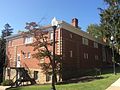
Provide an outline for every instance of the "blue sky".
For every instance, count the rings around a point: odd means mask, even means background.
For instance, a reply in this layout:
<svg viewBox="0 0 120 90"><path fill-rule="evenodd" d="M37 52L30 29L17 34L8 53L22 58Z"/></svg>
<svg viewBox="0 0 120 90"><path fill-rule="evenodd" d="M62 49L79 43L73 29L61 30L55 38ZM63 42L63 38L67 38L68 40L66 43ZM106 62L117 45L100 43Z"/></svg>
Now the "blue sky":
<svg viewBox="0 0 120 90"><path fill-rule="evenodd" d="M50 24L52 18L55 17L59 20L63 20L69 23L71 23L71 19L75 17L78 18L79 22L79 26L83 29L81 30L86 30L87 26L92 23L98 23L100 22L99 11L97 8L100 7L104 8L105 6L103 0L0 0L0 30L2 30L4 25L7 23L9 23L14 29L14 33L17 33L18 30L24 30L25 24L27 22L36 21L34 22L41 22L42 26L43 25L48 24ZM42 21L42 23L41 20L43 18L44 18Z"/></svg>

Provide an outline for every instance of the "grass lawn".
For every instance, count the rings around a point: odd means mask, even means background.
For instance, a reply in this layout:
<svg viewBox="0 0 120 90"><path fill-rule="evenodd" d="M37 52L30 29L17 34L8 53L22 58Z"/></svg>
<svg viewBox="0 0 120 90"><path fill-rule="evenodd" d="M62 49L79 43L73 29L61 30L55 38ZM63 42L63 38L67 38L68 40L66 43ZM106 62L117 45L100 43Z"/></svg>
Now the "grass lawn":
<svg viewBox="0 0 120 90"><path fill-rule="evenodd" d="M69 84L57 85L56 84L56 89L59 90L104 90L109 86L120 77L120 72L117 73L117 75L113 75L110 71L109 73L110 70L108 70L102 75L100 75L104 78L100 79L94 79L96 80L82 82ZM49 85L35 85L33 86L26 86L15 88L7 89L10 90L52 90L50 88L52 87ZM120 68L118 68L116 69L120 71Z"/></svg>

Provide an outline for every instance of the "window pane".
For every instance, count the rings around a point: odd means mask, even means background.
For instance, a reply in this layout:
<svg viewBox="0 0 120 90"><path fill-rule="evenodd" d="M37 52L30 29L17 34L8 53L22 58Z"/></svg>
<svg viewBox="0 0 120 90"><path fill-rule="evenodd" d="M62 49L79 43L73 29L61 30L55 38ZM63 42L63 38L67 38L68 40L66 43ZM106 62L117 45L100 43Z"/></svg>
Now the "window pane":
<svg viewBox="0 0 120 90"><path fill-rule="evenodd" d="M30 52L28 52L28 58L32 57L31 56Z"/></svg>
<svg viewBox="0 0 120 90"><path fill-rule="evenodd" d="M29 44L33 42L33 37L26 37L25 40L25 44Z"/></svg>
<svg viewBox="0 0 120 90"><path fill-rule="evenodd" d="M53 32L50 32L50 40L53 40Z"/></svg>
<svg viewBox="0 0 120 90"><path fill-rule="evenodd" d="M51 80L51 75L47 74L46 75L46 80L47 82Z"/></svg>
<svg viewBox="0 0 120 90"><path fill-rule="evenodd" d="M34 71L34 79L37 80L38 78L38 71Z"/></svg>
<svg viewBox="0 0 120 90"><path fill-rule="evenodd" d="M23 54L24 58L28 58L27 57L26 53Z"/></svg>
<svg viewBox="0 0 120 90"><path fill-rule="evenodd" d="M98 48L98 43L94 42L94 48Z"/></svg>

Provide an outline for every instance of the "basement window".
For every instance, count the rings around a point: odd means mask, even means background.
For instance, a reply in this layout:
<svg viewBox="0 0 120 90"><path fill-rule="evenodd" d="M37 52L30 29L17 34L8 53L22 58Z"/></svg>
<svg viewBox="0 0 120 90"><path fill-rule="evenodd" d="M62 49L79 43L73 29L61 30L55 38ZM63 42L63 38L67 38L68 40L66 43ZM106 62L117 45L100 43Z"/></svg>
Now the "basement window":
<svg viewBox="0 0 120 90"><path fill-rule="evenodd" d="M10 76L10 69L7 69L7 76Z"/></svg>
<svg viewBox="0 0 120 90"><path fill-rule="evenodd" d="M51 75L50 74L46 74L46 82L47 82L51 81Z"/></svg>
<svg viewBox="0 0 120 90"><path fill-rule="evenodd" d="M34 79L37 80L38 78L38 71L34 71Z"/></svg>

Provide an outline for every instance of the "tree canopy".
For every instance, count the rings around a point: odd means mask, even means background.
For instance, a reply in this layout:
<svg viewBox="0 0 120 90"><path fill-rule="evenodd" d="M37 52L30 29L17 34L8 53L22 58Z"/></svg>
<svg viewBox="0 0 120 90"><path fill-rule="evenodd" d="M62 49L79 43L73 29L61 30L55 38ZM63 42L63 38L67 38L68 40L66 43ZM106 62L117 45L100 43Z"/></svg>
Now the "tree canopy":
<svg viewBox="0 0 120 90"><path fill-rule="evenodd" d="M102 40L103 38L103 34L102 30L103 30L101 26L97 24L90 24L87 29L87 32L92 36L99 40Z"/></svg>
<svg viewBox="0 0 120 90"><path fill-rule="evenodd" d="M105 4L106 2L107 8L104 9L100 8L99 7L100 11L101 22L101 26L102 26L104 31L103 32L104 37L105 36L108 43L111 44L111 36L115 37L114 38L114 44L117 51L119 50L120 46L120 0L104 0Z"/></svg>
<svg viewBox="0 0 120 90"><path fill-rule="evenodd" d="M9 36L12 34L13 28L11 28L11 27L8 23L4 25L4 29L2 30L2 34L0 40L0 81L2 81L3 73L3 69L5 66L6 52L6 39L5 41L4 37Z"/></svg>

